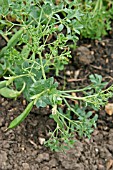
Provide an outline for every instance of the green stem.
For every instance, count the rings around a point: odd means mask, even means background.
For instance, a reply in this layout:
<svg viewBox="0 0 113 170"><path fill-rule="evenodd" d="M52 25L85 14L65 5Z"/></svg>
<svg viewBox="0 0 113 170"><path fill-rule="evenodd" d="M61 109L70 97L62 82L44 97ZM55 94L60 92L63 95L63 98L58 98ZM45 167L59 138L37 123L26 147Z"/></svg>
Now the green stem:
<svg viewBox="0 0 113 170"><path fill-rule="evenodd" d="M73 124L77 126L79 124L77 123L81 123L79 122L75 123L75 121L71 120L67 117L59 112L58 111L57 109L57 113L62 117L63 117Z"/></svg>
<svg viewBox="0 0 113 170"><path fill-rule="evenodd" d="M42 57L40 52L39 54L40 64L41 64L42 74L45 81L46 79L46 77L44 67Z"/></svg>
<svg viewBox="0 0 113 170"><path fill-rule="evenodd" d="M77 100L84 100L85 97L75 97L71 95L60 95L60 97L65 98Z"/></svg>
<svg viewBox="0 0 113 170"><path fill-rule="evenodd" d="M23 74L25 75L21 75L9 77L4 77L7 81L6 85L8 86L10 84L16 79L26 76L30 75L28 74Z"/></svg>
<svg viewBox="0 0 113 170"><path fill-rule="evenodd" d="M69 105L69 104L65 98L63 98L64 101L68 108L78 116L80 115Z"/></svg>
<svg viewBox="0 0 113 170"><path fill-rule="evenodd" d="M38 94L31 96L33 97L29 98L34 100L34 104L36 104L37 100L46 92L50 89L47 89Z"/></svg>
<svg viewBox="0 0 113 170"><path fill-rule="evenodd" d="M15 73L9 68L7 68L7 71L11 72L9 73L12 74L14 77Z"/></svg>
<svg viewBox="0 0 113 170"><path fill-rule="evenodd" d="M24 90L26 85L25 81L22 88L19 92L21 94Z"/></svg>
<svg viewBox="0 0 113 170"><path fill-rule="evenodd" d="M66 90L60 92L62 93L67 93L80 92L84 91L89 90L89 87L91 86L87 86L87 87L81 89L71 90Z"/></svg>
<svg viewBox="0 0 113 170"><path fill-rule="evenodd" d="M103 5L102 0L98 0L96 3L94 10L95 13L97 10L99 10L97 11L101 10L102 6Z"/></svg>
<svg viewBox="0 0 113 170"><path fill-rule="evenodd" d="M3 77L6 79L15 79L20 78L25 76L29 76L29 74L25 74L16 76L8 77Z"/></svg>

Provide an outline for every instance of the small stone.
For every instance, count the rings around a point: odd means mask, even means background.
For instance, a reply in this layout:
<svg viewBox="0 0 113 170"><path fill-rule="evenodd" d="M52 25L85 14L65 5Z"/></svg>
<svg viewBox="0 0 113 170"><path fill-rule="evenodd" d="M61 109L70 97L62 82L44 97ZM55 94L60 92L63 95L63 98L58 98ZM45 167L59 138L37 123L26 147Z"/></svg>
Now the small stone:
<svg viewBox="0 0 113 170"><path fill-rule="evenodd" d="M8 101L4 101L2 104L2 106L6 106L8 103Z"/></svg>
<svg viewBox="0 0 113 170"><path fill-rule="evenodd" d="M113 103L109 103L105 105L105 110L106 112L110 117L113 113Z"/></svg>
<svg viewBox="0 0 113 170"><path fill-rule="evenodd" d="M37 161L40 163L40 162L45 161L49 161L50 157L49 159L49 154L48 153L44 153L42 154L38 154L38 156L36 160Z"/></svg>
<svg viewBox="0 0 113 170"><path fill-rule="evenodd" d="M105 42L102 41L101 44L103 46L107 45L105 43Z"/></svg>
<svg viewBox="0 0 113 170"><path fill-rule="evenodd" d="M39 170L40 169L38 164L33 164L35 165L31 165L31 169L29 170L36 170L34 169Z"/></svg>
<svg viewBox="0 0 113 170"><path fill-rule="evenodd" d="M26 106L26 101L25 98L22 102L23 105Z"/></svg>
<svg viewBox="0 0 113 170"><path fill-rule="evenodd" d="M91 55L94 55L94 51L91 51Z"/></svg>
<svg viewBox="0 0 113 170"><path fill-rule="evenodd" d="M55 160L54 158L50 160L49 163L50 167L52 167L52 168L57 166L57 163L56 158Z"/></svg>
<svg viewBox="0 0 113 170"><path fill-rule="evenodd" d="M105 158L109 159L112 158L112 154L110 152L107 148L103 147L104 148L99 148L100 152L100 158L107 159Z"/></svg>
<svg viewBox="0 0 113 170"><path fill-rule="evenodd" d="M40 145L43 145L45 141L45 138L40 137L38 138L39 140Z"/></svg>
<svg viewBox="0 0 113 170"><path fill-rule="evenodd" d="M30 167L28 163L23 163L22 165L24 170L30 170Z"/></svg>
<svg viewBox="0 0 113 170"><path fill-rule="evenodd" d="M0 126L3 126L4 118L0 118Z"/></svg>
<svg viewBox="0 0 113 170"><path fill-rule="evenodd" d="M70 76L73 72L69 70L67 70L66 73L67 76Z"/></svg>
<svg viewBox="0 0 113 170"><path fill-rule="evenodd" d="M77 56L76 56L78 61L80 61L78 62L85 65L90 64L95 60L94 56L94 52L90 51L87 47L83 46L79 46L81 47L78 47L76 51L77 51Z"/></svg>
<svg viewBox="0 0 113 170"><path fill-rule="evenodd" d="M100 149L96 148L95 149L96 154L98 154L99 150Z"/></svg>
<svg viewBox="0 0 113 170"><path fill-rule="evenodd" d="M7 158L8 160L7 153L5 151L1 151L0 154L0 167L1 167L6 164Z"/></svg>
<svg viewBox="0 0 113 170"><path fill-rule="evenodd" d="M103 165L99 164L98 166L98 170L105 170L105 167Z"/></svg>
<svg viewBox="0 0 113 170"><path fill-rule="evenodd" d="M85 142L88 144L90 144L90 140L87 138L86 137Z"/></svg>
<svg viewBox="0 0 113 170"><path fill-rule="evenodd" d="M41 170L49 170L49 167L48 166L44 166L44 168L43 166Z"/></svg>
<svg viewBox="0 0 113 170"><path fill-rule="evenodd" d="M113 59L113 54L111 54L111 58Z"/></svg>
<svg viewBox="0 0 113 170"><path fill-rule="evenodd" d="M95 129L93 133L91 134L94 136L98 135L99 131Z"/></svg>
<svg viewBox="0 0 113 170"><path fill-rule="evenodd" d="M5 148L9 149L10 147L10 143L9 145L8 141L4 140L3 142L2 140L2 144L4 147Z"/></svg>

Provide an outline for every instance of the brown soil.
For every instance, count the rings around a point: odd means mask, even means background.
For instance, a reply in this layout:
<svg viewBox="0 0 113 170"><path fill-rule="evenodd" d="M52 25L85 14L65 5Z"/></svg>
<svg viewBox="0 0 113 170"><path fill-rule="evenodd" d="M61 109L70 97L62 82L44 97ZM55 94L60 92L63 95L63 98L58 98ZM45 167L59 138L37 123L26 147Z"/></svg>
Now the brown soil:
<svg viewBox="0 0 113 170"><path fill-rule="evenodd" d="M10 122L18 115L23 111L26 105L26 101L21 98L16 101L12 100L8 100L4 98L0 97L0 170L113 170L113 115L110 116L105 112L104 108L98 112L99 117L97 127L94 131L90 140L85 138L81 140L77 139L77 140L73 148L64 153L59 152L57 153L51 151L47 148L41 144L41 140L45 139L47 137L48 127L53 127L54 124L52 120L47 117L50 112L50 108L38 109L34 107L32 111L23 123L16 128L5 132L5 130ZM88 80L88 76L93 73L101 74L103 76L103 80L109 82L111 85L113 81L113 39L107 37L101 41L93 41L85 40L79 42L79 49L73 52L73 58L69 65L67 66L65 71L66 79L66 83L68 88L75 88L81 85L84 86L86 85ZM63 72L59 78L61 83L62 83ZM109 102L113 102L112 98Z"/></svg>

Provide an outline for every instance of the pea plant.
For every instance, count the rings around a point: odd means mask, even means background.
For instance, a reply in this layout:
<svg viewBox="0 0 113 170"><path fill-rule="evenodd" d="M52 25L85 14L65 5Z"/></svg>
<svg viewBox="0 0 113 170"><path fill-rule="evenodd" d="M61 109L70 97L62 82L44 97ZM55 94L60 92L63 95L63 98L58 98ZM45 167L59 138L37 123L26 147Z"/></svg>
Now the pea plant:
<svg viewBox="0 0 113 170"><path fill-rule="evenodd" d="M80 34L80 32L83 28L82 21L83 14L80 1L72 1L64 0L63 2L50 0L42 1L30 0L26 1L20 0L17 1L13 0L5 0L0 2L0 5L2 2L2 7L0 7L0 11L1 35L7 43L7 45L1 49L0 54L0 95L7 98L16 99L21 95L27 100L28 104L24 111L11 122L7 129L7 130L15 127L21 123L28 115L31 111L34 105L38 108L41 107L46 107L48 104L52 107L50 116L55 122L56 127L53 132L49 131L50 137L45 143L45 145L56 151L66 149L74 144L74 134L75 130L80 136L80 137L85 136L90 138L90 134L93 132L93 128L96 127L97 114L93 114L92 110L98 110L105 105L109 98L112 97L113 85L106 89L105 86L108 82L102 82L102 76L96 74L89 77L91 83L86 87L78 89L64 90L62 86L59 89L59 84L55 78L55 76L57 77L64 68L65 65L68 64L71 57L71 50L68 41L71 41L76 48L76 43ZM74 104L76 100L79 104ZM73 93L78 95L73 96Z"/></svg>
<svg viewBox="0 0 113 170"><path fill-rule="evenodd" d="M81 36L87 38L97 39L101 39L102 36L107 35L108 31L111 30L111 19L113 19L113 1L101 0L97 0L91 1L85 1L83 6L84 15L82 17L82 23L84 28L81 31Z"/></svg>

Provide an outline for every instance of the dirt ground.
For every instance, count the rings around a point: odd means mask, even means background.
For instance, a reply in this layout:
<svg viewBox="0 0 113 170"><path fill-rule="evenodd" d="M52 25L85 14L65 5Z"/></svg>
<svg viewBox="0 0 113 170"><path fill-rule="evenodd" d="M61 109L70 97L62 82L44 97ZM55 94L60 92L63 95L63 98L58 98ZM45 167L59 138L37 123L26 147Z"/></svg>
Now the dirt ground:
<svg viewBox="0 0 113 170"><path fill-rule="evenodd" d="M69 150L65 153L60 152L56 153L45 147L41 143L47 136L48 127L54 125L54 123L48 116L50 112L50 108L38 109L34 107L32 111L23 123L16 128L5 132L5 130L10 122L18 115L23 111L26 105L26 101L21 97L16 101L12 100L8 100L4 98L0 97L0 170L113 170L113 115L110 116L106 113L104 108L98 112L99 117L97 127L94 131L90 140L86 138L81 140L75 135L77 139L75 144L73 148ZM81 85L84 86L87 84L88 76L93 73L101 74L103 76L103 80L109 82L109 85L113 83L113 32L111 31L109 36L105 38L101 41L85 40L81 40L78 44L79 48L72 52L73 57L69 64L59 78L62 85L62 78L65 73L66 76L66 81L67 87L71 88L75 88ZM110 99L109 103L113 103L113 99Z"/></svg>

